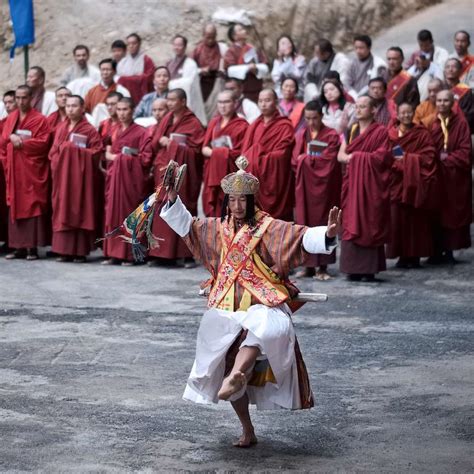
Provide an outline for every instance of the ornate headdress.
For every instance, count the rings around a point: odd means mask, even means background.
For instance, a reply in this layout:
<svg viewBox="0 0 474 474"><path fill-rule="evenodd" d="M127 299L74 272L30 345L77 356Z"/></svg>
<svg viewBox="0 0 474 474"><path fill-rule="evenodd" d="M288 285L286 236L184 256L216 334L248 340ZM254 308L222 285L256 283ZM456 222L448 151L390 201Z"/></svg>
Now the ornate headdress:
<svg viewBox="0 0 474 474"><path fill-rule="evenodd" d="M248 165L248 159L242 155L237 158L235 162L239 170L236 172L226 175L221 181L221 186L225 194L236 194L253 195L257 193L259 188L259 181L253 174L244 171Z"/></svg>

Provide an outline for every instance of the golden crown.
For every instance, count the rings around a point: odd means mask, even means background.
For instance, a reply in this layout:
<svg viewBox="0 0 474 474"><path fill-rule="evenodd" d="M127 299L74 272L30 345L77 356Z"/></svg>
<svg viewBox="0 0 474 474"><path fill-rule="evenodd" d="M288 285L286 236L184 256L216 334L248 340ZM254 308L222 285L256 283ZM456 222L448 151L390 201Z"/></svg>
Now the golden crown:
<svg viewBox="0 0 474 474"><path fill-rule="evenodd" d="M248 159L242 155L237 158L235 162L239 170L236 172L226 175L221 181L221 186L225 194L241 194L248 195L257 193L259 188L259 181L253 174L244 171L248 165Z"/></svg>

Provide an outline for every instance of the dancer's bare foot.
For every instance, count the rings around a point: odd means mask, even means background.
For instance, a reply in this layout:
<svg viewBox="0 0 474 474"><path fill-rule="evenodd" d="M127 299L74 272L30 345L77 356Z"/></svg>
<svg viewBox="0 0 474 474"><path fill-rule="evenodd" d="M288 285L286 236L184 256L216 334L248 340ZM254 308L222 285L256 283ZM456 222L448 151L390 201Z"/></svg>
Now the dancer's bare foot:
<svg viewBox="0 0 474 474"><path fill-rule="evenodd" d="M221 387L218 393L218 398L222 400L227 400L235 393L242 389L246 382L246 377L244 373L237 371L224 379Z"/></svg>
<svg viewBox="0 0 474 474"><path fill-rule="evenodd" d="M256 437L254 432L253 431L248 433L243 433L240 438L233 443L234 448L235 447L242 448L248 448L258 443L257 437Z"/></svg>

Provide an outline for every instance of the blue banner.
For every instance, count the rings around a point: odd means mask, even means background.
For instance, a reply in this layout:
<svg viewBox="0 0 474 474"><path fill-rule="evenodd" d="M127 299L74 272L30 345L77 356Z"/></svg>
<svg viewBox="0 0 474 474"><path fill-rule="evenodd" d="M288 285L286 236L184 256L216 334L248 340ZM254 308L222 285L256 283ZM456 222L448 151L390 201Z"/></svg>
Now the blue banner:
<svg viewBox="0 0 474 474"><path fill-rule="evenodd" d="M34 21L33 0L10 0L9 2L15 40L14 44L10 52L10 57L13 58L15 53L15 48L31 44L35 42L34 27Z"/></svg>

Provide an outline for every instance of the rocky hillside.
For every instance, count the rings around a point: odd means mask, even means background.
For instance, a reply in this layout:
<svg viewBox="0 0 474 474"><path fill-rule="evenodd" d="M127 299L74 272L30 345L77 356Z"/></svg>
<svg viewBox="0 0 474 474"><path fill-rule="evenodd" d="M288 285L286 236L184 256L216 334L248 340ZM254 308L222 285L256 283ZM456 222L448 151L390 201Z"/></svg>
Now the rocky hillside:
<svg viewBox="0 0 474 474"><path fill-rule="evenodd" d="M54 86L62 71L71 62L71 50L76 43L84 43L90 46L92 53L92 61L97 62L108 55L110 43L115 39L122 38L135 30L144 37L144 49L158 63L168 58L171 51L169 41L174 34L181 33L187 35L192 46L198 39L203 25L218 8L235 6L236 2L227 0L214 1L210 0L101 0L37 0L35 4L36 30L36 42L30 53L30 65L40 64L46 69L49 88ZM240 3L241 7L249 11L255 27L254 40L263 44L270 57L274 52L276 39L283 32L291 34L303 52L309 55L315 40L319 37L328 37L339 47L344 48L349 44L354 33L361 32L372 34L395 23L421 9L434 4L437 0L302 0L248 0ZM12 87L23 81L23 57L19 50L12 66L8 61L8 50L13 41L9 17L8 0L0 0L0 91ZM222 25L219 31L219 39L225 39L226 27Z"/></svg>

